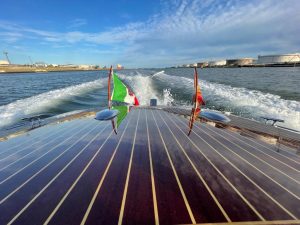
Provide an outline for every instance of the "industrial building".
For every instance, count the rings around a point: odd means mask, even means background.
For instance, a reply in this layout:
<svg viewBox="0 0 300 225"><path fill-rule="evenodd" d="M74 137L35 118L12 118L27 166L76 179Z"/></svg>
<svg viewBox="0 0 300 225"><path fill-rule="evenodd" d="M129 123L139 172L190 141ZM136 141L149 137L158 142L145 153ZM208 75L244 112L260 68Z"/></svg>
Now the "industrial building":
<svg viewBox="0 0 300 225"><path fill-rule="evenodd" d="M117 69L119 70L124 69L124 66L120 65L122 64L117 64Z"/></svg>
<svg viewBox="0 0 300 225"><path fill-rule="evenodd" d="M292 54L288 54L272 55L265 55L263 56L259 55L258 58L257 64L264 64L262 65L271 64L287 64L300 63L300 53L296 53Z"/></svg>
<svg viewBox="0 0 300 225"><path fill-rule="evenodd" d="M242 58L238 59L227 59L226 62L226 66L237 66L252 65L254 60L253 58Z"/></svg>
<svg viewBox="0 0 300 225"><path fill-rule="evenodd" d="M87 70L93 67L92 65L85 65L83 64L78 66L79 69L83 69Z"/></svg>
<svg viewBox="0 0 300 225"><path fill-rule="evenodd" d="M208 62L198 62L197 65L198 68L203 67L207 67L208 66Z"/></svg>
<svg viewBox="0 0 300 225"><path fill-rule="evenodd" d="M10 63L6 60L0 60L0 65L9 65Z"/></svg>
<svg viewBox="0 0 300 225"><path fill-rule="evenodd" d="M225 66L226 64L226 60L220 60L216 61L210 61L208 64L209 67L214 67Z"/></svg>

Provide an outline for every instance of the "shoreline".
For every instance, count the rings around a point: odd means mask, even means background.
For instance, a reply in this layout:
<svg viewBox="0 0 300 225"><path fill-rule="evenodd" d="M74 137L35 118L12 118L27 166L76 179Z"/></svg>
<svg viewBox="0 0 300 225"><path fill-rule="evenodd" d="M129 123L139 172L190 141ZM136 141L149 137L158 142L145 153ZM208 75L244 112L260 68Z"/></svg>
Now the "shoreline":
<svg viewBox="0 0 300 225"><path fill-rule="evenodd" d="M250 65L231 65L209 66L203 66L202 68L277 68L294 67L300 67L300 63L287 63L285 64L268 64L262 65L264 64ZM186 67L180 66L182 67L169 67L172 68L195 68L193 67ZM197 66L197 68L201 68L200 66Z"/></svg>
<svg viewBox="0 0 300 225"><path fill-rule="evenodd" d="M0 66L0 75L3 74L22 73L39 73L58 72L70 72L93 71L100 71L105 70L103 71L109 70L109 68L103 69L83 69L71 67L33 67L9 66Z"/></svg>
<svg viewBox="0 0 300 225"><path fill-rule="evenodd" d="M39 67L17 66L12 66L8 65L10 66L0 66L0 75L2 74L23 73L38 73L59 72L72 72L93 71L106 71L110 69L108 68L98 68L96 69L92 68L86 69L71 67ZM296 63L294 64L279 64L257 65L250 65L228 66L206 66L202 68L209 68L207 69L214 68L275 68L296 67L300 67L300 63ZM193 67L167 67L164 69L169 68L195 68ZM118 69L113 69L116 70L120 70ZM198 67L196 68L200 68L202 67Z"/></svg>

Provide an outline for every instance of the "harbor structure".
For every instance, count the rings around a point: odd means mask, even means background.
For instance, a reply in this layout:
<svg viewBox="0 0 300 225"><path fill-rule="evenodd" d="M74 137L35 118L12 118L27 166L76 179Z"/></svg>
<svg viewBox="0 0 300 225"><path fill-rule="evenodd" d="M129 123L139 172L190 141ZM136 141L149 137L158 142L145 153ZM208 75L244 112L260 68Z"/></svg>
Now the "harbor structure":
<svg viewBox="0 0 300 225"><path fill-rule="evenodd" d="M219 60L215 61L210 61L208 64L209 67L214 67L225 66L226 64L226 60Z"/></svg>
<svg viewBox="0 0 300 225"><path fill-rule="evenodd" d="M295 53L291 54L287 54L269 55L258 55L258 59L257 64L261 64L265 65L272 64L289 64L300 63L300 53Z"/></svg>
<svg viewBox="0 0 300 225"><path fill-rule="evenodd" d="M95 65L91 65L81 64L83 65L79 65L78 68L86 70L90 69L95 67Z"/></svg>
<svg viewBox="0 0 300 225"><path fill-rule="evenodd" d="M125 68L120 64L117 64L117 69L120 69L118 70L123 69Z"/></svg>
<svg viewBox="0 0 300 225"><path fill-rule="evenodd" d="M48 65L44 62L41 61L37 62L34 64L36 68L37 67L47 67Z"/></svg>
<svg viewBox="0 0 300 225"><path fill-rule="evenodd" d="M5 55L6 61L9 63L7 64L11 64L11 62L8 57L8 52L5 52L4 50L3 54Z"/></svg>
<svg viewBox="0 0 300 225"><path fill-rule="evenodd" d="M4 65L9 65L10 63L6 60L0 60L0 64L1 66Z"/></svg>
<svg viewBox="0 0 300 225"><path fill-rule="evenodd" d="M208 62L198 62L197 65L198 68L203 67L207 67L208 66Z"/></svg>
<svg viewBox="0 0 300 225"><path fill-rule="evenodd" d="M193 63L188 66L190 67L197 67L197 63Z"/></svg>
<svg viewBox="0 0 300 225"><path fill-rule="evenodd" d="M254 59L252 58L240 58L238 59L227 59L226 62L226 66L237 66L252 65L254 61Z"/></svg>
<svg viewBox="0 0 300 225"><path fill-rule="evenodd" d="M72 64L63 64L65 65L60 65L60 67L65 68L78 68L78 65Z"/></svg>

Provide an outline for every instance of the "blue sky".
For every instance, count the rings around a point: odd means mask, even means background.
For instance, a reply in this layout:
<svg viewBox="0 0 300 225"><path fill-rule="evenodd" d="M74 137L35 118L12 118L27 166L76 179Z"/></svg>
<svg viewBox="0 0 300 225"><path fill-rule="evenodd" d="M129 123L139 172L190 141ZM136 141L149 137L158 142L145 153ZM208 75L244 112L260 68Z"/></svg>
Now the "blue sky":
<svg viewBox="0 0 300 225"><path fill-rule="evenodd" d="M9 52L9 57L13 63L29 63L29 55L34 62L39 61L49 63L66 64L64 63L108 65L120 63L126 67L161 67L207 60L240 57L255 57L259 54L268 54L300 52L300 0L254 0L250 1L224 0L117 0L104 1L54 0L49 1L41 0L9 0L1 2L0 27L0 50Z"/></svg>

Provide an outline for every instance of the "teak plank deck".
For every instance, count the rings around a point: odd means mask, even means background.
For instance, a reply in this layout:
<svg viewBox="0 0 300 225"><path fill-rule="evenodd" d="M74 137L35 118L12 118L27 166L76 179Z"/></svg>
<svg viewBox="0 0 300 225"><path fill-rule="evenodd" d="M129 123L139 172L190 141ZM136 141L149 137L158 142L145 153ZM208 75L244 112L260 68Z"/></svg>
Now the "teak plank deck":
<svg viewBox="0 0 300 225"><path fill-rule="evenodd" d="M188 119L157 109L133 108L118 129L118 135L113 134L110 122L100 122L90 118L82 118L56 125L50 125L33 130L24 135L16 137L0 143L0 224L255 224L300 224L300 160L298 155L278 153L271 145L242 136L229 130L216 128L206 124L196 122L190 137L186 136L188 129Z"/></svg>
<svg viewBox="0 0 300 225"><path fill-rule="evenodd" d="M267 134L272 136L277 137L279 136L286 139L295 141L300 142L300 133L278 127L263 123L253 120L233 115L228 115L228 116L231 120L228 124L228 125L233 127L237 127L241 129L245 129L250 130L255 132ZM181 115L188 116L190 115L191 109L186 108L186 107L182 108L172 107L160 106L157 108L161 108L165 111Z"/></svg>

